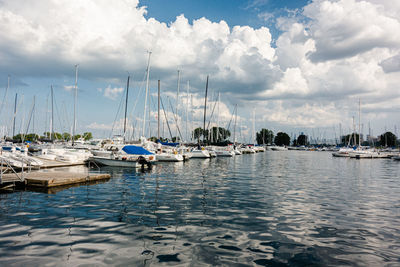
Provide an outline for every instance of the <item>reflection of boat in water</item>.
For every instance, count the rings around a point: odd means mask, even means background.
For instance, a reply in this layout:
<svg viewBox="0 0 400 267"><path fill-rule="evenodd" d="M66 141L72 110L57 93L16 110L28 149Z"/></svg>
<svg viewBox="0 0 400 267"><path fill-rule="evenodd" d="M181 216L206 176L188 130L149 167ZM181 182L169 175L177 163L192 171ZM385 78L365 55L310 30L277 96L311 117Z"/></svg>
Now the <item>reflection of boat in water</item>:
<svg viewBox="0 0 400 267"><path fill-rule="evenodd" d="M146 168L151 168L152 164L156 161L156 156L142 147L132 145L128 145L123 147L121 151L116 154L112 154L108 157L93 156L89 158L89 161L98 164L106 166L120 167L143 168L148 167Z"/></svg>

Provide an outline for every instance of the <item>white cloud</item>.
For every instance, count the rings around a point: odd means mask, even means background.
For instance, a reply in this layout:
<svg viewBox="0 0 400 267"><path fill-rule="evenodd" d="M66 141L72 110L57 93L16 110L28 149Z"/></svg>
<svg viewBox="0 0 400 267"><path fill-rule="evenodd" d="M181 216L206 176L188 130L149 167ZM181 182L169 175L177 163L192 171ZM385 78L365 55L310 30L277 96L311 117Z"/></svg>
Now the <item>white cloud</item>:
<svg viewBox="0 0 400 267"><path fill-rule="evenodd" d="M69 92L70 91L74 90L75 86L73 85L66 85L62 88L64 88L64 90Z"/></svg>
<svg viewBox="0 0 400 267"><path fill-rule="evenodd" d="M176 78L176 68L182 69L182 81L190 80L194 103L193 115L196 122L201 122L203 113L205 77L210 74L210 90L222 93L221 120L229 121L233 104L239 104L242 108L242 117L250 117L249 107L255 107L268 113L264 118L266 123L280 123L284 125L326 125L348 120L356 99L361 98L367 107L364 112L375 113L377 118L389 118L393 115L386 107L394 108L400 97L398 91L400 63L400 1L380 0L341 0L333 1L323 0L313 1L295 15L276 19L282 34L276 39L276 47L271 46L272 37L268 28L264 27L257 29L247 26L230 27L225 21L213 22L204 17L190 22L184 15L178 16L175 21L167 25L152 18L146 19L146 8L138 8L138 1L121 0L111 4L107 0L67 1L57 1L45 0L37 2L15 1L2 1L0 11L0 70L3 74L14 73L21 77L34 77L39 78L74 74L71 70L76 63L80 63L80 77L89 81L100 78L112 84L124 84L114 80L130 70L139 81L146 66L148 50L152 50L150 80L162 79L163 93L175 98ZM97 92L115 101L125 88L109 86L103 90L96 84ZM265 5L265 1L255 1L248 5L254 7ZM105 127L101 121L90 127ZM47 16L38 16L44 10L48 11ZM72 86L65 86L64 90L70 90ZM271 18L268 13L263 18ZM376 123L386 123L380 119Z"/></svg>
<svg viewBox="0 0 400 267"><path fill-rule="evenodd" d="M117 88L118 87L111 88L110 84L108 87L104 89L104 97L114 100L116 100L119 95L124 91L124 88L121 87Z"/></svg>

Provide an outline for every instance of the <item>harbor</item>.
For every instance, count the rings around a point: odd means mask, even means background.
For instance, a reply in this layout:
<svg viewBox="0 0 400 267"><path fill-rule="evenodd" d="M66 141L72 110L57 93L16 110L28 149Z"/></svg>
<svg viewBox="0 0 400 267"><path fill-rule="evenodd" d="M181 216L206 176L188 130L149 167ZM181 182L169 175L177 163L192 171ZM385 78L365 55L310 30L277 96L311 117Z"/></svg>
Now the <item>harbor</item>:
<svg viewBox="0 0 400 267"><path fill-rule="evenodd" d="M151 170L142 171L136 168L101 167L100 171L111 175L111 179L95 184L83 184L73 187L62 187L60 191L52 191L33 189L0 194L1 209L0 242L5 245L1 248L0 261L7 265L19 265L27 261L34 261L41 265L52 264L74 265L78 262L99 265L222 265L243 264L260 266L277 264L300 265L368 265L397 264L398 258L397 248L400 238L398 231L399 226L397 201L400 194L400 169L397 161L386 159L364 160L334 157L328 151L266 151L261 153L245 154L238 156L155 164ZM88 173L86 167L75 166L68 170L72 173Z"/></svg>

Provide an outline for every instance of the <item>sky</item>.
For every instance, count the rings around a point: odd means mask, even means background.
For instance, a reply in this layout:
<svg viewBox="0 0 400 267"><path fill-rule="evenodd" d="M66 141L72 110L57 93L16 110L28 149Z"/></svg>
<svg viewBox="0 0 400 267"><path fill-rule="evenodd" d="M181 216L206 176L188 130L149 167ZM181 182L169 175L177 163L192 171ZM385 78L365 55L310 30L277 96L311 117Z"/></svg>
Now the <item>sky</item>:
<svg viewBox="0 0 400 267"><path fill-rule="evenodd" d="M148 127L149 115L146 111L145 136L156 135L157 117L157 81L160 80L163 103L172 135L177 135L176 120L185 140L191 129L202 126L206 80L209 76L208 113L207 120L234 131L233 114L237 105L236 137L242 141L251 142L254 131L264 128L286 132L293 136L303 132L316 138L333 138L359 127L364 134L378 135L389 129L396 134L400 123L400 1L386 0L241 0L198 1L128 0L108 1L104 0L42 0L36 1L0 0L0 134L11 135L15 116L15 133L49 131L51 123L56 132L71 132L73 121L75 67L78 63L78 100L76 105L77 133L92 131L95 137L108 137L122 132L126 82L130 74L128 105L128 133L136 138L143 133L146 70L151 50L149 79L150 97L150 127ZM169 137L165 116L161 113L162 135ZM51 85L54 91L53 111L54 123L51 122ZM177 102L178 70L180 94ZM14 105L17 93L17 111L14 116ZM218 93L221 101L216 106Z"/></svg>

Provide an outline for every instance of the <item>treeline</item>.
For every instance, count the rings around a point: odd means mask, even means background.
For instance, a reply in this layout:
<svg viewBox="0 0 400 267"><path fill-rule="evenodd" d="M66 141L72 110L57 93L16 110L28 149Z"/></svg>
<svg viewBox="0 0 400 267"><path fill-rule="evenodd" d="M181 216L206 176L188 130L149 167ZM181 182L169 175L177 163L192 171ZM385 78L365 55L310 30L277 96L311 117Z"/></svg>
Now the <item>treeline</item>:
<svg viewBox="0 0 400 267"><path fill-rule="evenodd" d="M53 140L66 141L72 141L71 134L67 133L62 133L55 132L51 134L50 132L45 132L43 135L39 136L39 135L34 133L24 134L18 134L14 136L13 136L12 140L15 141L19 142L28 141L34 142L35 141L49 141ZM91 132L86 132L82 134L78 134L74 135L74 140L77 140L82 138L86 141L90 140L94 137L93 136ZM9 138L4 138L7 139Z"/></svg>

